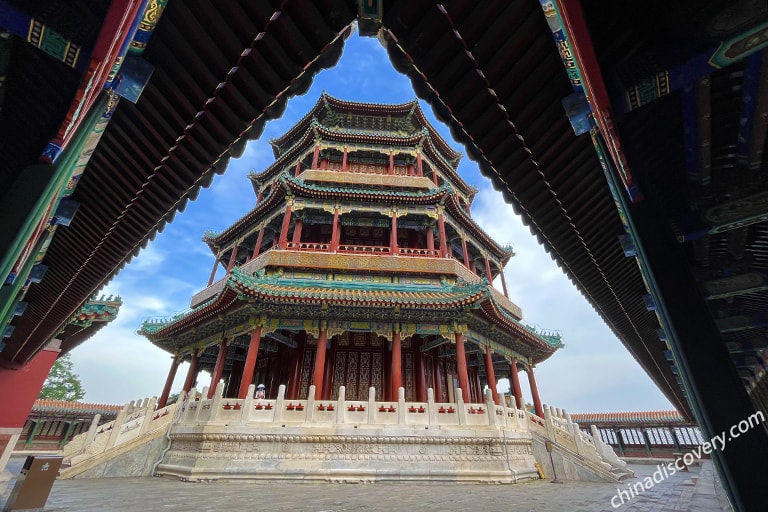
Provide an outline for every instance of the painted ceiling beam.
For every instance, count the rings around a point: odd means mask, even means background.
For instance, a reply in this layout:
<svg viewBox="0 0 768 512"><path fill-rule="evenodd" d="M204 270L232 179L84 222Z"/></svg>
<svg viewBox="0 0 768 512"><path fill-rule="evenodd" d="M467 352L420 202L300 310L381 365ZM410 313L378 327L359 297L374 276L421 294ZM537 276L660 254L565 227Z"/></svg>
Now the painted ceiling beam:
<svg viewBox="0 0 768 512"><path fill-rule="evenodd" d="M768 289L768 278L763 274L759 272L750 272L748 273L740 274L709 280L703 283L703 288L705 292L705 299L712 300L730 297L762 291Z"/></svg>

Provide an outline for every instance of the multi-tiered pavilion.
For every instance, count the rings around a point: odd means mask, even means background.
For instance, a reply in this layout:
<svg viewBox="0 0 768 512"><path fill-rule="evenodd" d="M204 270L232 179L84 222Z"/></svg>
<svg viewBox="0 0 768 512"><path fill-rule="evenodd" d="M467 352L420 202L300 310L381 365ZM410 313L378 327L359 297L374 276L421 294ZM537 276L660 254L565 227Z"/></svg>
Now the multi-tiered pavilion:
<svg viewBox="0 0 768 512"><path fill-rule="evenodd" d="M207 287L193 297L190 311L172 318L145 322L139 332L175 357L159 405L164 407L179 363L191 362L183 389L189 393L202 369L213 375L208 398L214 396L216 385L224 397L245 398L250 384L265 383L268 398L274 398L283 384L286 399L306 399L312 385L317 400L335 400L342 385L349 400L366 400L370 388L375 388L376 400L396 400L401 386L408 401L425 402L431 387L436 402L455 402L458 388L465 402L484 402L483 388L488 385L497 404L496 379L509 376L518 408L524 406L517 371L527 371L536 415L544 417L532 369L562 346L559 334L542 332L522 322L522 310L509 299L502 269L514 251L495 242L471 219L470 206L476 191L456 174L460 157L428 122L416 101L392 106L342 101L324 93L311 111L283 136L271 141L276 161L262 172L249 176L258 200L253 209L221 233L205 233L204 240L216 258ZM226 269L225 277L215 280L219 265ZM497 277L503 291L493 288Z"/></svg>

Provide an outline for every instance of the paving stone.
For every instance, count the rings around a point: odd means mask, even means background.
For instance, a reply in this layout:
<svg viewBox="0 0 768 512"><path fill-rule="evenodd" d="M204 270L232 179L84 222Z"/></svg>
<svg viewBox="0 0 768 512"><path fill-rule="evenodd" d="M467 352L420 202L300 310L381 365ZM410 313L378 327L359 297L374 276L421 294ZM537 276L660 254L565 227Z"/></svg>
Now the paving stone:
<svg viewBox="0 0 768 512"><path fill-rule="evenodd" d="M612 506L611 499L621 490L653 474L657 466L631 465L639 478L618 484L575 482L553 484L546 480L512 485L492 485L406 482L399 483L351 484L234 481L206 483L188 483L162 478L105 478L56 481L45 508L46 512L84 512L108 510L118 512L171 512L239 510L318 512L341 512L352 511L375 512L397 511L439 512L461 510L492 512L558 512L566 510L572 512L616 511L621 512L719 512L730 511L709 460L699 468L692 468L689 473L677 473L630 499L618 508ZM11 486L1 496L4 505Z"/></svg>

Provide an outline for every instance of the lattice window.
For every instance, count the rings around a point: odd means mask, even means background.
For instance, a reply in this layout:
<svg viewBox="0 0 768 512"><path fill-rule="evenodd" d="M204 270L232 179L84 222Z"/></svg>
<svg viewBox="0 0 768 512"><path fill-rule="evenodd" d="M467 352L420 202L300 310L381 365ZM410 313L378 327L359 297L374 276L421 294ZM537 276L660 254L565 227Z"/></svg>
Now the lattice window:
<svg viewBox="0 0 768 512"><path fill-rule="evenodd" d="M357 370L358 368L359 352L349 352L347 364L347 370L346 383L347 397L351 400L356 400L361 399L358 395L358 374Z"/></svg>
<svg viewBox="0 0 768 512"><path fill-rule="evenodd" d="M346 387L344 377L346 365L346 358L347 352L343 351L336 351L336 357L331 395L334 400L338 399L338 388L343 385ZM349 393L347 390L345 397L349 398Z"/></svg>
<svg viewBox="0 0 768 512"><path fill-rule="evenodd" d="M645 441L643 437L641 429L630 429L624 428L620 429L625 445L645 445Z"/></svg>
<svg viewBox="0 0 768 512"><path fill-rule="evenodd" d="M654 428L650 428L646 429L646 432L652 445L657 445L661 446L668 445L673 445L674 443L669 429L661 427Z"/></svg>
<svg viewBox="0 0 768 512"><path fill-rule="evenodd" d="M703 439L699 430L697 427L675 427L675 432L681 445L690 446L696 446L702 443Z"/></svg>
<svg viewBox="0 0 768 512"><path fill-rule="evenodd" d="M299 397L307 397L309 391L310 379L312 374L314 355L315 357L315 351L311 350L305 350L302 365L302 369L299 393Z"/></svg>
<svg viewBox="0 0 768 512"><path fill-rule="evenodd" d="M360 389L360 394L367 398L367 391L371 384L371 352L365 352L360 353L359 383Z"/></svg>
<svg viewBox="0 0 768 512"><path fill-rule="evenodd" d="M607 444L618 445L617 435L613 429L598 429L598 432L602 441Z"/></svg>
<svg viewBox="0 0 768 512"><path fill-rule="evenodd" d="M432 388L434 390L435 387L434 382L434 372L433 361L432 357L424 354L422 354L423 362L425 370L425 383L426 389Z"/></svg>
<svg viewBox="0 0 768 512"><path fill-rule="evenodd" d="M376 400L382 400L383 392L382 394L383 382L383 358L381 352L372 352L372 369L370 385L375 387L376 391Z"/></svg>

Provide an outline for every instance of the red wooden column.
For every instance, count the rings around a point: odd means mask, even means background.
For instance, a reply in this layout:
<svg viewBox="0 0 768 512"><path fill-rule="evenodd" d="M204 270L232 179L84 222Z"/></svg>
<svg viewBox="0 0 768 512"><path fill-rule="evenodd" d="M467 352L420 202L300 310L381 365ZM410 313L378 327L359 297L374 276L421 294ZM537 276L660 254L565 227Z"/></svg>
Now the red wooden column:
<svg viewBox="0 0 768 512"><path fill-rule="evenodd" d="M315 399L321 399L322 395L323 387L324 374L327 339L327 330L324 328L320 328L315 357L315 363L313 375L313 384L315 387Z"/></svg>
<svg viewBox="0 0 768 512"><path fill-rule="evenodd" d="M440 241L440 257L446 257L448 252L447 245L447 240L445 228L445 224L443 215L442 211L439 211L438 216L438 226Z"/></svg>
<svg viewBox="0 0 768 512"><path fill-rule="evenodd" d="M536 384L534 373L532 365L528 365L527 368L528 377L534 404L536 415L542 418L544 417L544 413L543 409Z"/></svg>
<svg viewBox="0 0 768 512"><path fill-rule="evenodd" d="M318 169L319 156L320 150L320 145L316 143L311 166L312 169Z"/></svg>
<svg viewBox="0 0 768 512"><path fill-rule="evenodd" d="M295 173L294 176L297 177L298 177L301 172L301 160L297 161L295 169Z"/></svg>
<svg viewBox="0 0 768 512"><path fill-rule="evenodd" d="M300 242L301 238L303 223L302 219L298 218L296 221L292 238L292 243L297 244Z"/></svg>
<svg viewBox="0 0 768 512"><path fill-rule="evenodd" d="M423 167L422 160L421 151L417 151L416 155L417 167L417 176L422 177L423 177Z"/></svg>
<svg viewBox="0 0 768 512"><path fill-rule="evenodd" d="M484 401L483 392L483 388L482 384L480 380L479 369L475 368L473 372L474 374L476 384L475 387L475 403L483 403Z"/></svg>
<svg viewBox="0 0 768 512"><path fill-rule="evenodd" d="M392 345L390 370L390 394L389 401L396 401L398 398L398 390L402 385L402 374L401 337L401 333L395 330L392 334Z"/></svg>
<svg viewBox="0 0 768 512"><path fill-rule="evenodd" d="M467 244L466 239L463 235L462 238L462 243L463 259L465 267L469 269L470 267L468 250L467 249Z"/></svg>
<svg viewBox="0 0 768 512"><path fill-rule="evenodd" d="M290 201L286 206L286 208L283 221L279 238L279 246L282 250L287 248L287 238L288 230L290 226L291 217L292 209Z"/></svg>
<svg viewBox="0 0 768 512"><path fill-rule="evenodd" d="M257 199L256 203L257 205L261 203L263 198L263 192L260 188L257 195Z"/></svg>
<svg viewBox="0 0 768 512"><path fill-rule="evenodd" d="M517 365L517 361L513 358L510 364L510 378L512 385L512 389L515 400L515 404L516 408L520 409L524 409L524 404L519 378Z"/></svg>
<svg viewBox="0 0 768 512"><path fill-rule="evenodd" d="M183 387L183 391L188 394L194 385L198 375L199 369L199 361L200 355L199 351L196 349L192 352L190 364L185 381Z"/></svg>
<svg viewBox="0 0 768 512"><path fill-rule="evenodd" d="M208 286L211 286L213 283L219 263L219 260L221 253L220 251L217 251L213 267L211 271L210 276L208 282Z"/></svg>
<svg viewBox="0 0 768 512"><path fill-rule="evenodd" d="M505 278L503 268L499 267L499 273L501 280L502 285L503 293L505 297L509 298L506 281Z"/></svg>
<svg viewBox="0 0 768 512"><path fill-rule="evenodd" d="M216 391L216 387L222 378L228 350L228 342L227 338L223 338L219 345L219 349L216 362L214 368L207 398L212 399Z"/></svg>
<svg viewBox="0 0 768 512"><path fill-rule="evenodd" d="M434 230L431 226L427 226L426 231L426 241L427 249L433 252L434 248Z"/></svg>
<svg viewBox="0 0 768 512"><path fill-rule="evenodd" d="M288 383L287 393L286 398L294 400L299 398L298 393L301 377L302 361L304 352L303 347L304 344L299 340L297 346L293 351L289 368L290 369Z"/></svg>
<svg viewBox="0 0 768 512"><path fill-rule="evenodd" d="M171 388L176 375L181 358L178 355L173 358L169 373L164 386L163 390L159 399L157 403L157 409L163 408L166 406L168 398L170 394Z"/></svg>
<svg viewBox="0 0 768 512"><path fill-rule="evenodd" d="M251 259L255 258L259 255L263 239L264 232L266 226L264 225L263 224L259 232L251 258Z"/></svg>
<svg viewBox="0 0 768 512"><path fill-rule="evenodd" d="M332 233L330 245L330 251L335 253L338 249L340 236L339 215L339 210L335 208L334 211L333 218Z"/></svg>
<svg viewBox="0 0 768 512"><path fill-rule="evenodd" d="M485 258L485 263L486 277L491 285L492 285L493 277L491 271L490 263L488 255L486 253Z"/></svg>
<svg viewBox="0 0 768 512"><path fill-rule="evenodd" d="M496 384L496 378L494 369L492 361L492 352L490 346L486 346L485 357L485 363L487 380L492 392L493 400L496 405L499 405L499 397Z"/></svg>
<svg viewBox="0 0 768 512"><path fill-rule="evenodd" d="M390 150L389 159L389 164L388 168L387 173L391 175L394 174L394 150Z"/></svg>
<svg viewBox="0 0 768 512"><path fill-rule="evenodd" d="M236 261L237 254L238 250L239 242L238 240L234 245L232 251L232 253L229 260L227 268L227 273L231 273L230 272L234 265Z"/></svg>
<svg viewBox="0 0 768 512"><path fill-rule="evenodd" d="M329 363L325 365L325 370L323 379L323 386L321 398L323 400L330 400L332 395L333 377L332 370L333 372L333 362L335 358L335 350L332 337L330 341L330 347L326 351L326 359Z"/></svg>
<svg viewBox="0 0 768 512"><path fill-rule="evenodd" d="M459 386L462 391L462 396L465 401L469 401L469 384L468 373L465 349L465 337L459 332L455 333L456 350L457 368L459 380Z"/></svg>
<svg viewBox="0 0 768 512"><path fill-rule="evenodd" d="M249 384L252 384L257 359L261 336L262 326L258 324L251 333L250 340L239 388L238 398L243 399L247 397Z"/></svg>
<svg viewBox="0 0 768 512"><path fill-rule="evenodd" d="M390 254L394 255L398 254L398 249L397 226L397 212L393 211L392 214L392 220L390 238Z"/></svg>
<svg viewBox="0 0 768 512"><path fill-rule="evenodd" d="M435 355L433 358L434 387L435 401L439 403L444 402L444 397L442 392L442 388L441 384L443 379L442 374L440 370L440 363L439 358Z"/></svg>
<svg viewBox="0 0 768 512"><path fill-rule="evenodd" d="M346 172L347 168L347 160L348 150L347 146L344 146L343 150L342 165L341 170Z"/></svg>
<svg viewBox="0 0 768 512"><path fill-rule="evenodd" d="M423 354L421 348L424 342L421 338L418 344L414 345L416 350L415 354L416 388L416 395L415 400L421 402L427 402L426 379Z"/></svg>

